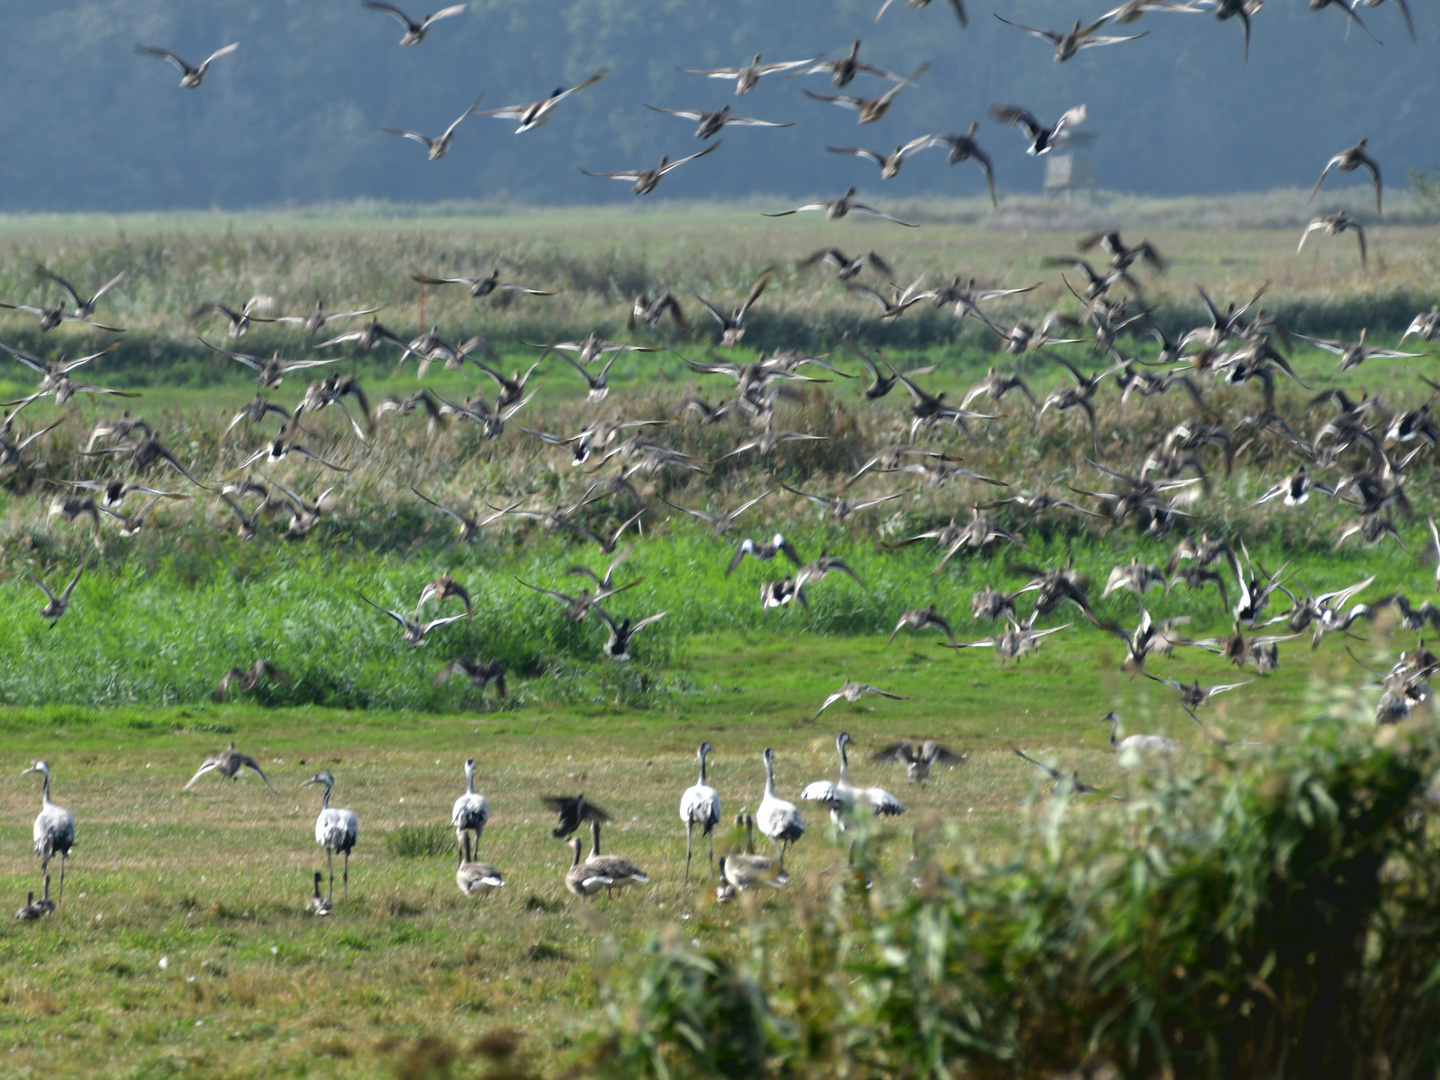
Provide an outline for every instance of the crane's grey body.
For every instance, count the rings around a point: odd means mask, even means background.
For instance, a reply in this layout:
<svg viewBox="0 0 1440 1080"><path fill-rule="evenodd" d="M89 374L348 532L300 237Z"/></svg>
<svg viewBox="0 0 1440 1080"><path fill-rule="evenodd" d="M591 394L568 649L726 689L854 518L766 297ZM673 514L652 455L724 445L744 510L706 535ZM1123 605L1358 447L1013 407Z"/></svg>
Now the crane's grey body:
<svg viewBox="0 0 1440 1080"><path fill-rule="evenodd" d="M471 758L465 762L466 791L454 801L452 812L452 827L456 833L457 844L463 851L468 833L474 832L473 843L477 846L490 817L490 807L484 795L474 792L475 759Z"/></svg>
<svg viewBox="0 0 1440 1080"><path fill-rule="evenodd" d="M75 843L76 833L75 819L68 810L51 802L51 769L45 760L36 760L22 775L37 772L43 774L42 807L33 824L33 836L34 852L41 860L43 872L48 871L49 861L58 855L61 861L59 896L63 899L63 887L68 856Z"/></svg>
<svg viewBox="0 0 1440 1080"><path fill-rule="evenodd" d="M320 811L315 824L315 840L327 851L327 866L329 873L329 889L326 901L333 901L333 854L342 853L344 857L343 878L343 898L348 902L348 861L350 853L358 841L358 820L355 814L348 809L332 808L329 804L335 781L329 770L322 770L300 786L305 787L323 783L325 790Z"/></svg>
<svg viewBox="0 0 1440 1080"><path fill-rule="evenodd" d="M707 741L700 743L697 753L699 764L699 776L697 783L683 791L679 805L679 815L686 827L687 839L685 880L688 884L693 848L693 830L698 824L702 829L702 835L709 837L709 853L713 872L715 862L713 829L718 824L721 814L721 800L717 791L707 783L707 755L712 749L711 744Z"/></svg>

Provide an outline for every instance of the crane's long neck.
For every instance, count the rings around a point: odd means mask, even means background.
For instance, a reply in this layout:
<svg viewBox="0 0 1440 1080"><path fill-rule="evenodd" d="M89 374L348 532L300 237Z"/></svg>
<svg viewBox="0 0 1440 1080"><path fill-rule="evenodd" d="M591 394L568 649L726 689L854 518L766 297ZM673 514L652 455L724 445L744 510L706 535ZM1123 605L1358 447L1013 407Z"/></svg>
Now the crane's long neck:
<svg viewBox="0 0 1440 1080"><path fill-rule="evenodd" d="M51 805L51 775L49 769L42 770L42 805Z"/></svg>
<svg viewBox="0 0 1440 1080"><path fill-rule="evenodd" d="M329 809L329 804L333 788L330 783L325 783L325 791L322 797L322 811Z"/></svg>
<svg viewBox="0 0 1440 1080"><path fill-rule="evenodd" d="M745 820L746 835L745 848L745 854L751 854L754 852L754 845L753 834L755 822L752 815L747 814Z"/></svg>
<svg viewBox="0 0 1440 1080"><path fill-rule="evenodd" d="M471 795L475 795L474 786L474 766L467 766L466 770L467 794Z"/></svg>
<svg viewBox="0 0 1440 1080"><path fill-rule="evenodd" d="M844 740L840 740L836 742L839 759L839 774L838 778L841 785L849 785L850 781L848 769L848 758L846 750L846 744Z"/></svg>
<svg viewBox="0 0 1440 1080"><path fill-rule="evenodd" d="M707 775L707 768L706 755L702 752L699 756L699 785L706 785Z"/></svg>
<svg viewBox="0 0 1440 1080"><path fill-rule="evenodd" d="M773 775L773 764L771 759L767 757L764 761L766 779L765 784L765 797L773 799L775 796L775 789Z"/></svg>

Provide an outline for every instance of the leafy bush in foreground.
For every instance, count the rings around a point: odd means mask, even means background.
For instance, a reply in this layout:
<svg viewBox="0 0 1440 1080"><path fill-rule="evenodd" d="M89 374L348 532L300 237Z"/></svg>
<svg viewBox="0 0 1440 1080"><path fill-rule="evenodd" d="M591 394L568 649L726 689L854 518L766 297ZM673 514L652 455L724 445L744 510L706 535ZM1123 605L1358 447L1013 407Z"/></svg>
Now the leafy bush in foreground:
<svg viewBox="0 0 1440 1080"><path fill-rule="evenodd" d="M966 866L942 866L920 854L893 877L879 875L877 834L861 827L847 873L795 908L801 914L758 919L752 956L701 956L674 941L661 946L629 991L630 1005L611 1004L611 1032L592 1049L599 1072L620 1077L743 1076L1030 1077L1115 1070L1128 1076L1341 1077L1433 1077L1440 1065L1440 867L1429 825L1428 781L1440 759L1440 741L1428 720L1423 727L1370 734L1332 721L1308 724L1265 749L1221 748L1194 768L1139 778L1124 806L1055 796L1032 807L1037 823L1018 852L997 863L974 856Z"/></svg>

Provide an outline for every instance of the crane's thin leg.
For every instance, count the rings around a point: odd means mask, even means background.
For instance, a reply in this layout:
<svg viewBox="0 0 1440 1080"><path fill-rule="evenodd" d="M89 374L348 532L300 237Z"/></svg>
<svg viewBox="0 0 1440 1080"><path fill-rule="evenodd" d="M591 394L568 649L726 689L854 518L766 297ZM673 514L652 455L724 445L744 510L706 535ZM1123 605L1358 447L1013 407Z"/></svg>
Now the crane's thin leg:
<svg viewBox="0 0 1440 1080"><path fill-rule="evenodd" d="M344 855L343 880L343 896L344 902L348 904L348 863L349 851L347 849Z"/></svg>
<svg viewBox="0 0 1440 1080"><path fill-rule="evenodd" d="M714 840L713 829L708 833L709 843L709 853L711 876L715 875Z"/></svg>
<svg viewBox="0 0 1440 1080"><path fill-rule="evenodd" d="M333 852L327 847L327 868L329 872L329 891L327 897L327 901L333 901Z"/></svg>
<svg viewBox="0 0 1440 1080"><path fill-rule="evenodd" d="M59 887L59 894L57 900L57 904L63 897L63 888L65 877L65 871L67 855L61 854L61 873Z"/></svg>
<svg viewBox="0 0 1440 1080"><path fill-rule="evenodd" d="M687 845L686 858L685 883L688 884L692 852L693 821L687 821Z"/></svg>

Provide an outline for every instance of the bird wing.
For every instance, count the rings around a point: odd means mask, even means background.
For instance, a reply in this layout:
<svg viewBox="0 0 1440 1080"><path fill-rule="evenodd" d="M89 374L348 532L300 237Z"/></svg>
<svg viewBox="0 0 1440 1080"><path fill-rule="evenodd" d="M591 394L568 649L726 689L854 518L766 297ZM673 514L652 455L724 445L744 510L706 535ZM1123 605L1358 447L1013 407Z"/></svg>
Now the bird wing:
<svg viewBox="0 0 1440 1080"><path fill-rule="evenodd" d="M1234 684L1227 684L1210 687L1205 689L1205 693L1207 698L1227 691L1242 687L1256 680L1246 680L1246 681Z"/></svg>
<svg viewBox="0 0 1440 1080"><path fill-rule="evenodd" d="M744 303L736 314L736 322L742 321L750 308L758 299L765 290L771 279L774 271L766 270L752 287Z"/></svg>
<svg viewBox="0 0 1440 1080"><path fill-rule="evenodd" d="M401 614L374 603L362 594L358 594L362 600L372 607L386 614L393 619L403 628L408 629L409 624L407 619Z"/></svg>
<svg viewBox="0 0 1440 1080"><path fill-rule="evenodd" d="M181 790L189 790L202 776L218 767L221 761L220 757L217 755L206 759L194 775Z"/></svg>
<svg viewBox="0 0 1440 1080"><path fill-rule="evenodd" d="M820 716L830 706L844 697L843 691L839 691L828 696L814 715L810 719L811 723Z"/></svg>
<svg viewBox="0 0 1440 1080"><path fill-rule="evenodd" d="M241 755L239 760L242 767L250 769L255 772L272 792L278 795L280 794L271 784L259 764L252 758L245 755Z"/></svg>
<svg viewBox="0 0 1440 1080"><path fill-rule="evenodd" d="M84 306L84 302L70 283L44 266L38 267L38 273L61 287L71 298L77 308Z"/></svg>
<svg viewBox="0 0 1440 1080"><path fill-rule="evenodd" d="M817 93L806 89L805 94L814 99L823 101L853 110L858 112L865 104L865 100L849 95L837 95Z"/></svg>
<svg viewBox="0 0 1440 1080"><path fill-rule="evenodd" d="M916 225L902 220L879 210L866 204L852 201L850 204L850 209L870 214L906 227L919 227Z"/></svg>
<svg viewBox="0 0 1440 1080"><path fill-rule="evenodd" d="M1170 687L1183 693L1186 689L1185 685L1177 681L1158 677L1148 672L1144 672L1147 678Z"/></svg>
<svg viewBox="0 0 1440 1080"><path fill-rule="evenodd" d="M206 67L216 59L234 52L239 47L239 42L234 42L214 52L200 65L202 68Z"/></svg>
<svg viewBox="0 0 1440 1080"><path fill-rule="evenodd" d="M432 629L467 618L464 613L455 615L437 618L421 626L421 634L428 634Z"/></svg>
<svg viewBox="0 0 1440 1080"><path fill-rule="evenodd" d="M865 692L870 692L889 699L896 700L905 700L903 697L889 692L884 691L870 684L861 684L860 689Z"/></svg>
<svg viewBox="0 0 1440 1080"><path fill-rule="evenodd" d="M668 615L668 611L664 611L633 623L630 632L632 637L642 629L647 626L656 623Z"/></svg>
<svg viewBox="0 0 1440 1080"><path fill-rule="evenodd" d="M719 148L723 143L718 140L701 151L678 160L667 163L660 171L662 176L673 170L683 164L704 156Z"/></svg>
<svg viewBox="0 0 1440 1080"><path fill-rule="evenodd" d="M419 27L402 10L388 3L380 2L380 0L363 0L363 7L384 12L396 18L408 31Z"/></svg>
<svg viewBox="0 0 1440 1080"><path fill-rule="evenodd" d="M136 54L165 59L173 63L182 74L187 74L191 69L182 59L172 52L161 48L136 44Z"/></svg>
<svg viewBox="0 0 1440 1080"><path fill-rule="evenodd" d="M668 109L650 106L646 103L645 107L654 111L679 116L694 121L700 121L709 114L700 110L684 110Z"/></svg>
<svg viewBox="0 0 1440 1080"><path fill-rule="evenodd" d="M814 57L799 61L783 62L772 63L763 65L759 68L759 73L762 75L786 71L812 64L821 59L823 53Z"/></svg>
<svg viewBox="0 0 1440 1080"><path fill-rule="evenodd" d="M1009 105L992 105L990 112L991 117L999 122L1006 123L1012 126L1024 126L1032 140L1044 131L1038 119L1027 110L1017 106Z"/></svg>
<svg viewBox="0 0 1440 1080"><path fill-rule="evenodd" d="M1016 755L1040 769L1044 772L1054 781L1059 782L1064 779L1063 775L1056 769L1050 766L1044 764L1029 756L1012 743L1011 748Z"/></svg>
<svg viewBox="0 0 1440 1080"><path fill-rule="evenodd" d="M832 781L815 781L806 786L800 794L800 799L820 803L834 809L839 807L843 804L838 787Z"/></svg>
<svg viewBox="0 0 1440 1080"><path fill-rule="evenodd" d="M614 179L629 182L637 182L642 174L646 170L619 172L610 173L608 172L595 172L581 169L583 174L593 177Z"/></svg>
<svg viewBox="0 0 1440 1080"><path fill-rule="evenodd" d="M1063 35L1053 31L1015 23L995 13L994 17L1001 22L1048 41L1055 45L1059 43Z"/></svg>
<svg viewBox="0 0 1440 1080"><path fill-rule="evenodd" d="M731 116L726 121L727 125L733 124L743 126L765 126L779 128L787 128L795 125L792 123L770 122L752 118Z"/></svg>
<svg viewBox="0 0 1440 1080"><path fill-rule="evenodd" d="M1098 46L1113 44L1131 40L1135 40L1148 35L1148 31L1137 35L1125 36L1104 36L1088 37L1084 40L1079 42L1077 48L1082 49ZM1097 27L1103 23L1103 19L1092 26Z"/></svg>
<svg viewBox="0 0 1440 1080"><path fill-rule="evenodd" d="M882 168L886 162L886 156L864 148L827 146L827 151L838 154L847 154L867 158Z"/></svg>
<svg viewBox="0 0 1440 1080"><path fill-rule="evenodd" d="M422 25L427 27L431 24L444 18L450 17L461 14L467 10L467 4L457 4L446 7L431 15L426 16Z"/></svg>
<svg viewBox="0 0 1440 1080"><path fill-rule="evenodd" d="M713 69L686 69L677 67L678 72L697 74L707 77L728 80L737 78L743 69L735 68Z"/></svg>
<svg viewBox="0 0 1440 1080"><path fill-rule="evenodd" d="M407 138L422 144L428 147L440 140L433 140L423 134L413 131L402 129L398 129L382 125L379 126L381 130Z"/></svg>

